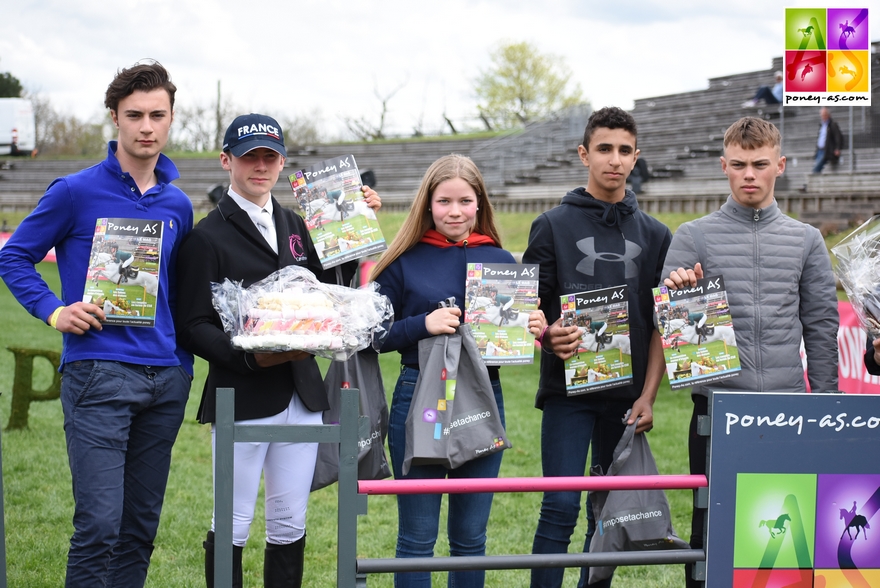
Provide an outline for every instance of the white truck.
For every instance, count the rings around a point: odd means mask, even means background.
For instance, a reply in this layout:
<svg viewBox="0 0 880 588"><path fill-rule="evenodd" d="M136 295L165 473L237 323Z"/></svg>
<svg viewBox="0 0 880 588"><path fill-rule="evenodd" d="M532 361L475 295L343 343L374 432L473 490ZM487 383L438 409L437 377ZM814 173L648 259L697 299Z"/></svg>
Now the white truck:
<svg viewBox="0 0 880 588"><path fill-rule="evenodd" d="M29 100L22 98L0 98L0 155L29 155L35 150L36 130L34 111L32 104Z"/></svg>

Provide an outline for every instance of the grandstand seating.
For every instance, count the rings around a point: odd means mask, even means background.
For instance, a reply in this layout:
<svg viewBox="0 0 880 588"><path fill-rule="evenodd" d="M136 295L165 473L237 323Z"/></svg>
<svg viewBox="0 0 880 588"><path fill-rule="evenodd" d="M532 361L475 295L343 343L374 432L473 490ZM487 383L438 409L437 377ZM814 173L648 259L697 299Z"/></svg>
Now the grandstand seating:
<svg viewBox="0 0 880 588"><path fill-rule="evenodd" d="M852 156L846 148L841 164L818 175L810 175L819 120L816 107L740 107L758 86L772 83L774 71L782 69L782 58L774 58L769 69L709 79L706 89L636 100L632 112L639 126L639 147L653 174L639 198L641 206L650 212L709 212L721 204L730 190L718 163L725 128L744 114L765 117L781 128L784 152L788 160L786 172L777 183L776 197L785 211L818 218L817 222L838 207L852 218L880 209L880 142L874 130L880 130L880 76L872 76L873 107L855 107L850 121L850 107L832 107L832 115L848 138L852 130ZM441 139L291 146L285 170L273 194L284 204L292 204L292 193L287 186L286 174L340 155L353 154L361 170L372 169L386 209L407 209L426 169L436 158L452 152L471 156L482 170L492 200L503 210L535 212L555 206L568 189L586 183L587 172L578 159L576 147L580 143L589 109L580 108L490 139ZM13 164L4 166L0 178L0 209L33 207L52 179L96 162L77 160L58 161L15 159ZM208 189L229 179L216 159L176 159L182 178L175 183L189 195L197 209L209 209ZM880 43L873 43L872 68L880 71Z"/></svg>

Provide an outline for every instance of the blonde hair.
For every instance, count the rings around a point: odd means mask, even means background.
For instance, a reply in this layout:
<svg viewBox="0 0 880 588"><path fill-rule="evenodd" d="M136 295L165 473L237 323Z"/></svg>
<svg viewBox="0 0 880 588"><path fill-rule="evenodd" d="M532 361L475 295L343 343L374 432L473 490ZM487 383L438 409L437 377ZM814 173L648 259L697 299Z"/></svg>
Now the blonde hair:
<svg viewBox="0 0 880 588"><path fill-rule="evenodd" d="M432 215L429 209L434 191L444 181L460 178L467 182L474 191L477 198L477 212L473 231L491 237L500 248L501 240L495 224L494 212L480 171L471 159L462 155L450 154L435 161L426 171L409 212L400 230L389 247L372 270L371 279L375 279L378 275L399 257L419 242L429 229L435 228Z"/></svg>
<svg viewBox="0 0 880 588"><path fill-rule="evenodd" d="M743 117L729 127L724 135L723 145L725 149L731 145L737 145L748 150L761 148L766 146L780 148L781 142L781 136L776 126L763 119L752 117Z"/></svg>

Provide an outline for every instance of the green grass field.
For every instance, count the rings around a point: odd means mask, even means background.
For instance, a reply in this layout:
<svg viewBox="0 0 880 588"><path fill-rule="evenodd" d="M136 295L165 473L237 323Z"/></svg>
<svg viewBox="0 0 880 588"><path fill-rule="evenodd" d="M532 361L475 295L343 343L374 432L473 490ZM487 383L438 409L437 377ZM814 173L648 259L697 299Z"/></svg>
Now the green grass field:
<svg viewBox="0 0 880 588"><path fill-rule="evenodd" d="M29 430L5 431L2 438L8 575L9 586L56 587L63 583L73 507L59 400L31 404ZM158 588L202 586L203 551L201 545L210 522L212 503L210 429L197 423L195 417L207 366L199 360L185 420L176 445L162 519L147 585ZM509 434L514 446L505 453L501 476L540 476L540 412L533 407L537 366L505 366L502 371ZM61 350L61 335L28 315L2 286L0 290L0 308L6 326L0 333L0 423L4 428L9 419L14 356L4 348L14 346ZM691 405L687 391L671 392L663 386L655 408L655 427L649 436L661 474L678 474L687 472L686 431ZM313 493L309 506L306 586L335 586L336 486ZM540 494L498 494L495 499L489 526L489 554L529 553L540 503ZM370 497L368 514L359 520L358 552L360 557L393 557L396 538L396 506L394 497ZM672 587L682 585L681 565L620 568L614 585ZM245 556L245 586L262 586L263 513L259 504ZM672 490L669 495L676 529L684 537L689 526L690 492ZM488 572L487 586L519 587L528 585L528 570ZM398 359L394 353L382 356L382 367L389 398L396 379ZM37 360L34 388L42 389L50 385L53 375L49 361ZM42 264L37 268L57 292L59 285L55 264ZM572 551L582 544L586 526L583 514L574 535ZM369 586L391 587L391 576L377 575L369 578ZM565 587L576 585L576 570L566 571ZM442 532L436 550L437 555L449 554ZM437 574L436 584L445 583L444 574Z"/></svg>
<svg viewBox="0 0 880 588"><path fill-rule="evenodd" d="M35 588L62 585L73 509L59 400L31 404L29 430L3 432L2 447L8 585ZM203 539L210 522L212 503L210 428L197 424L195 415L208 366L199 360L186 417L175 448L166 500L147 585L154 588L203 586ZM534 408L537 365L505 366L502 371L509 435L515 447L505 452L501 476L540 476L540 412ZM0 331L0 427L8 424L14 366L9 346L61 350L61 335L29 315L16 303L4 285L0 287L0 306L5 328ZM655 407L655 426L649 437L661 474L687 473L686 435L691 406L688 390L670 391L664 380ZM539 494L498 494L495 500L489 525L488 554L530 553L541 498ZM306 586L335 586L336 486L313 493L309 506ZM396 505L394 497L370 497L368 514L359 520L358 553L360 557L393 557L396 538ZM682 566L619 567L614 584L619 587L677 587L683 585ZM246 586L262 586L263 513L259 504L244 562ZM497 215L505 249L524 251L533 215L502 213ZM685 538L689 535L690 491L668 491L677 534ZM486 586L512 588L528 586L528 570L488 572ZM389 399L398 371L397 354L385 354L381 359ZM400 227L406 213L378 213L384 234L390 239ZM35 390L49 387L54 374L48 361L39 359L35 367ZM42 264L37 268L56 291L60 290L55 264ZM672 231L695 215L657 215ZM569 551L575 552L582 543L586 526L583 510ZM369 578L369 587L391 587L391 576L377 575ZM566 570L565 587L576 586L577 570ZM449 553L443 532L436 547L437 556ZM445 574L435 574L435 585L445 584Z"/></svg>

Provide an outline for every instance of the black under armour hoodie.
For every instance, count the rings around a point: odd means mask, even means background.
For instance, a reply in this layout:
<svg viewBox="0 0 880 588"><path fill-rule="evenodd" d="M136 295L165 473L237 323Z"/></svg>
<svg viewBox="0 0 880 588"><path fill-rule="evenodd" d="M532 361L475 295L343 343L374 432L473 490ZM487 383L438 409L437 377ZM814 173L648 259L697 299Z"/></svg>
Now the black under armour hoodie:
<svg viewBox="0 0 880 588"><path fill-rule="evenodd" d="M610 204L594 198L583 188L577 188L566 195L559 206L540 215L532 223L528 246L523 256L523 263L540 263L539 290L542 308L550 325L561 315L560 296L626 284L628 291L633 380L631 385L580 395L584 402L611 398L634 401L641 395L646 373L649 344L653 327L653 290L661 281L663 264L672 235L665 225L639 210L635 194L628 189L622 202ZM549 395L565 395L564 364L557 356L542 352L539 386L535 404L540 409Z"/></svg>

